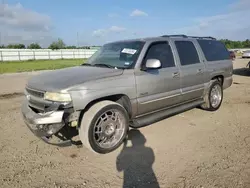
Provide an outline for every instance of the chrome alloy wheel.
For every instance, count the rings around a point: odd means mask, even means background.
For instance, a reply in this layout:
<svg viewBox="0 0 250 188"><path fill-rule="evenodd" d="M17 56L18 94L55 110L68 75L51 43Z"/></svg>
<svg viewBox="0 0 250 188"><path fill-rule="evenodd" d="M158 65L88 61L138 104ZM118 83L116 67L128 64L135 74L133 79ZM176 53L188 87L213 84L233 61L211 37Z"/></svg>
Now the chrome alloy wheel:
<svg viewBox="0 0 250 188"><path fill-rule="evenodd" d="M100 147L105 149L110 148L116 145L122 138L124 134L125 128L125 120L121 113L118 110L114 109L110 109L112 110L108 110L98 117L96 122L95 123L94 128L93 135L95 143Z"/></svg>
<svg viewBox="0 0 250 188"><path fill-rule="evenodd" d="M211 103L211 105L213 108L217 108L220 104L222 99L222 91L221 87L217 84L211 89L210 99Z"/></svg>

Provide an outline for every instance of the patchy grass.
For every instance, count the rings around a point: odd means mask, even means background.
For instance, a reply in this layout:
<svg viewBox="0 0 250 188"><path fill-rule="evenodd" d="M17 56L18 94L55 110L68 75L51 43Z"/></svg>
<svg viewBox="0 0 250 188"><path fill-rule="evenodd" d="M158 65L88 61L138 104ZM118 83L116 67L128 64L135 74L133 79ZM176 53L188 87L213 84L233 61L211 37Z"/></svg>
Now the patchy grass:
<svg viewBox="0 0 250 188"><path fill-rule="evenodd" d="M20 61L0 62L0 74L7 73L26 72L30 71L47 70L59 69L69 67L80 65L86 61L86 59L61 59L57 60L36 60Z"/></svg>

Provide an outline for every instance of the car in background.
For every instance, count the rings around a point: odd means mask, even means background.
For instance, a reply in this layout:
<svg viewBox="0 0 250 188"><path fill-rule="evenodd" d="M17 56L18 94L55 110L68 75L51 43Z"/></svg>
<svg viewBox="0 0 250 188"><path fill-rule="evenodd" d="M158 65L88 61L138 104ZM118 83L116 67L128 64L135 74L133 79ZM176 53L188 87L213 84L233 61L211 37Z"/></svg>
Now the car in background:
<svg viewBox="0 0 250 188"><path fill-rule="evenodd" d="M242 58L250 58L250 50L248 50L244 52L242 56Z"/></svg>
<svg viewBox="0 0 250 188"><path fill-rule="evenodd" d="M235 52L233 51L229 51L230 55L230 57L233 61L236 57Z"/></svg>

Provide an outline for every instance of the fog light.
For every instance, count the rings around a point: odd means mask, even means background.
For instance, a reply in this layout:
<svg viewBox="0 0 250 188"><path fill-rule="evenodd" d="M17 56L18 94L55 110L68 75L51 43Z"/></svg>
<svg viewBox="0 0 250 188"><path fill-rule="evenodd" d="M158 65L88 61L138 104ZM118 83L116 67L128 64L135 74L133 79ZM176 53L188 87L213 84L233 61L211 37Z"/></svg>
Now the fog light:
<svg viewBox="0 0 250 188"><path fill-rule="evenodd" d="M78 124L78 122L76 121L72 121L71 123L71 127L76 127Z"/></svg>

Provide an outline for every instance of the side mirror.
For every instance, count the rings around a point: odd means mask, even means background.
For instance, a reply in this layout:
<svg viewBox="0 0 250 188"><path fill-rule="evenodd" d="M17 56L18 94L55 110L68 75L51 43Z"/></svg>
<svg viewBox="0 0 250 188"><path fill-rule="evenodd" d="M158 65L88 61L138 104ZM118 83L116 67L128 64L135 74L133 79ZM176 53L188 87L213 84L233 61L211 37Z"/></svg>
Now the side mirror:
<svg viewBox="0 0 250 188"><path fill-rule="evenodd" d="M161 67L161 62L157 59L148 59L146 62L146 69L157 69Z"/></svg>

